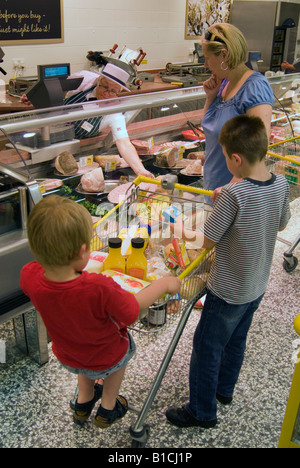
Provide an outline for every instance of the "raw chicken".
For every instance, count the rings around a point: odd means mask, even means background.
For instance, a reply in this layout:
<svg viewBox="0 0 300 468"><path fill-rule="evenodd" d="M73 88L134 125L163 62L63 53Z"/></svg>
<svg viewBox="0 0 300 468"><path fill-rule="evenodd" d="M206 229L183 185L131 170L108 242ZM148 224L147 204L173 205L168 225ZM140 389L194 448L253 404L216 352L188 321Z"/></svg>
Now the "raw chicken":
<svg viewBox="0 0 300 468"><path fill-rule="evenodd" d="M98 168L86 174L84 174L81 178L81 185L83 190L87 192L104 192L105 188L105 184L104 179L102 168Z"/></svg>

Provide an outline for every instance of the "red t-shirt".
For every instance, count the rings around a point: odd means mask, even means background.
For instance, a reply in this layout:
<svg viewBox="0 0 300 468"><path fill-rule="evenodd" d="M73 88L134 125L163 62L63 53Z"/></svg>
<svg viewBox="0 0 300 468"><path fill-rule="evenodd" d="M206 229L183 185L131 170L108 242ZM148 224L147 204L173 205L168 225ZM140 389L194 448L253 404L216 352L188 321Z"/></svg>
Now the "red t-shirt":
<svg viewBox="0 0 300 468"><path fill-rule="evenodd" d="M52 348L55 355L61 362L74 368L97 370L105 370L115 365L121 360L128 350L128 344L127 326L135 322L139 313L139 307L138 303L133 295L125 291L111 279L99 274L83 271L79 277L67 282L55 282L47 280L44 275L44 269L35 261L24 266L21 272L20 286L41 315L52 341Z"/></svg>

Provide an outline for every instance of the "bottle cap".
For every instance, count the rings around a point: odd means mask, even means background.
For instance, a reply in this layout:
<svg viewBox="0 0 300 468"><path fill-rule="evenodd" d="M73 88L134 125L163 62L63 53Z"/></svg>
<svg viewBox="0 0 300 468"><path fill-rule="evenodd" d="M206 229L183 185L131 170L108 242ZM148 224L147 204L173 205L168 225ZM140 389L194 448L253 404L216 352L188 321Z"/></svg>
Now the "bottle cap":
<svg viewBox="0 0 300 468"><path fill-rule="evenodd" d="M132 247L135 248L140 249L138 248L143 248L145 242L143 238L133 238L131 242Z"/></svg>
<svg viewBox="0 0 300 468"><path fill-rule="evenodd" d="M122 242L123 241L119 238L110 238L108 242L110 248L121 248Z"/></svg>

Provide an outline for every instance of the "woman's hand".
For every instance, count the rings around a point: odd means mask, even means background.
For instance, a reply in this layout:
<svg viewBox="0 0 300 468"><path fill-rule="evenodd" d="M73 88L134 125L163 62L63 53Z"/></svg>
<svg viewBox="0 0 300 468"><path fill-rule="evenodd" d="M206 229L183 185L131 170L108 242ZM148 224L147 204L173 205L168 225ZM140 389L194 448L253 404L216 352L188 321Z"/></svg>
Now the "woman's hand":
<svg viewBox="0 0 300 468"><path fill-rule="evenodd" d="M210 78L203 83L203 87L206 94L208 98L213 99L216 97L220 89L221 84L222 80L220 80L215 76L217 75L212 75Z"/></svg>
<svg viewBox="0 0 300 468"><path fill-rule="evenodd" d="M153 179L156 177L150 172L144 168L142 169L144 170L141 170L136 173L138 177L139 176L142 176Z"/></svg>

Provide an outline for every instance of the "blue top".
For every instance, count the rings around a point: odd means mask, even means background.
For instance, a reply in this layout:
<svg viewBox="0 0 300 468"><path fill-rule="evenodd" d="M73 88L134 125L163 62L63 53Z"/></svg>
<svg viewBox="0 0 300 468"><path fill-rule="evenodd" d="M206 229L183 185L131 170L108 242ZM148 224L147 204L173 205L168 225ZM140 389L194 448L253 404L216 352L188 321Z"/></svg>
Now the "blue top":
<svg viewBox="0 0 300 468"><path fill-rule="evenodd" d="M227 121L233 117L241 114L245 114L247 110L258 105L265 104L270 104L272 107L274 103L274 97L273 92L266 78L260 72L253 72L243 84L235 96L224 102L221 95L228 80L223 80L220 91L215 99L206 112L202 122L202 126L204 131L206 140L204 172L204 188L208 190L213 190L218 187L226 185L233 178L232 174L228 171L224 154L218 141L218 137L222 127ZM206 202L212 204L210 197L205 197Z"/></svg>

